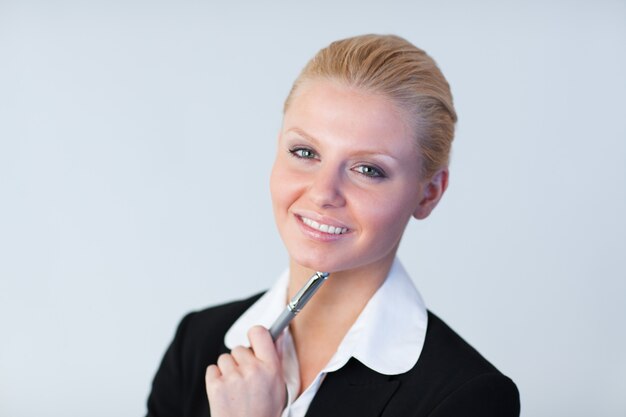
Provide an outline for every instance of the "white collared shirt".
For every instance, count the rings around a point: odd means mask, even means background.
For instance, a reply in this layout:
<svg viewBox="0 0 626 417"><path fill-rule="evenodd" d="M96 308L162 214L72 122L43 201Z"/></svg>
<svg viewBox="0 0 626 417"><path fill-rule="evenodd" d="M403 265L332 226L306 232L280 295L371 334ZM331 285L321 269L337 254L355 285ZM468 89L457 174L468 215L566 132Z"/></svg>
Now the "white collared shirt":
<svg viewBox="0 0 626 417"><path fill-rule="evenodd" d="M341 369L352 356L371 369L381 374L392 375L403 373L413 368L419 358L425 339L427 324L427 311L420 294L398 259L396 258L385 281L369 301L343 339L334 355L309 386L296 398L297 394L300 390L299 367L293 342L288 328L279 340L281 344L283 372L288 394L288 403L281 417L303 417L327 373ZM238 345L249 346L246 333L253 325L262 325L268 329L284 309L290 272L286 270L274 285L235 322L225 335L225 345L231 349Z"/></svg>

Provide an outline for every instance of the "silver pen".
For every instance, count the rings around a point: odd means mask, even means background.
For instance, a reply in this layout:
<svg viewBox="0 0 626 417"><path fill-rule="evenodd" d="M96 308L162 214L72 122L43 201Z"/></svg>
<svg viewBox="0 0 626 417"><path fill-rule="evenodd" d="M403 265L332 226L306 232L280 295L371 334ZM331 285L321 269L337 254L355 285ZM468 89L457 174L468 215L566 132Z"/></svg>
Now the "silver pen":
<svg viewBox="0 0 626 417"><path fill-rule="evenodd" d="M302 309L327 278L330 273L322 272L316 272L289 302L285 309L272 325L270 329L270 334L275 342L283 330L287 327L289 323Z"/></svg>

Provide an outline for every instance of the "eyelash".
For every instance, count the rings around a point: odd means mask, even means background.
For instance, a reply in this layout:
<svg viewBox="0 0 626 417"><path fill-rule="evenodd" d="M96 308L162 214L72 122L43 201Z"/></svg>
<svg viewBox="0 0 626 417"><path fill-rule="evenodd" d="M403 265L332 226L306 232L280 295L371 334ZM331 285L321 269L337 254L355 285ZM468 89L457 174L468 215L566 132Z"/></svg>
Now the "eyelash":
<svg viewBox="0 0 626 417"><path fill-rule="evenodd" d="M352 170L358 173L369 179L382 179L387 177L386 173L381 169L375 166L370 165L366 164L361 164L356 167ZM318 157L315 151L309 148L305 147L297 147L289 149L290 155L298 159L317 159ZM304 153L308 153L308 156L303 155Z"/></svg>
<svg viewBox="0 0 626 417"><path fill-rule="evenodd" d="M304 147L297 147L289 150L289 153L294 157L300 159L313 159L317 156L315 152L311 149ZM309 156L305 156L300 153L305 153L303 152L307 152L311 154Z"/></svg>
<svg viewBox="0 0 626 417"><path fill-rule="evenodd" d="M386 174L380 169L374 166L368 165L360 165L355 168L355 171L369 178L373 178L377 179L382 178L386 178ZM361 169L363 169L367 170L372 173L369 174L362 171Z"/></svg>

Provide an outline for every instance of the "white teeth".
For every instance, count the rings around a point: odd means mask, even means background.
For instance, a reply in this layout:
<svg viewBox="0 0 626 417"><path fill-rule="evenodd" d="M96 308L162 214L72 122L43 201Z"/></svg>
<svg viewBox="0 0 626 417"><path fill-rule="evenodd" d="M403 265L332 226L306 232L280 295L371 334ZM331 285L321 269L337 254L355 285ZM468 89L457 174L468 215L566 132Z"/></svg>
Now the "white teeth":
<svg viewBox="0 0 626 417"><path fill-rule="evenodd" d="M315 221L305 217L301 217L302 221L307 225L312 228L328 234L337 234L337 235L346 233L348 229L346 228L337 227L319 223Z"/></svg>

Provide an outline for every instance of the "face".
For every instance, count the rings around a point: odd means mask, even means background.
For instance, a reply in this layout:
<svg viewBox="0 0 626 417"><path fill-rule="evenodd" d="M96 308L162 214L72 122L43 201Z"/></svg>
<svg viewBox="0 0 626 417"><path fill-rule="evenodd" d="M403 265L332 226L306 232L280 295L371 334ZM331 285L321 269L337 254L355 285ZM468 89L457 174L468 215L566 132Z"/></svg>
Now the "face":
<svg viewBox="0 0 626 417"><path fill-rule="evenodd" d="M276 223L292 261L301 266L311 269L332 272L391 264L405 227L412 215L418 216L424 197L425 186L419 175L420 169L418 149L403 112L386 98L326 80L314 80L302 85L286 111L278 143L278 150L271 177L271 193Z"/></svg>

